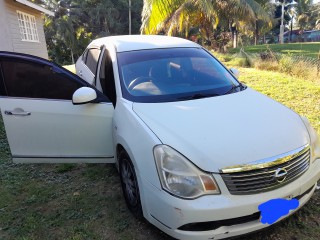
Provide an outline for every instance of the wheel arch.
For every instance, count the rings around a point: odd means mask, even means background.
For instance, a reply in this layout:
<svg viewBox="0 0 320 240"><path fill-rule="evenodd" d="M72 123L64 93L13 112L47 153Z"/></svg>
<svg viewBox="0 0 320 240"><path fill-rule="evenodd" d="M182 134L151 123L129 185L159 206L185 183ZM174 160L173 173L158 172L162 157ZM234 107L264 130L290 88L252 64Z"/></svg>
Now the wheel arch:
<svg viewBox="0 0 320 240"><path fill-rule="evenodd" d="M127 152L123 146L121 145L123 144L118 143L116 146L116 151L115 162L117 170L119 171L119 155L122 150L126 151Z"/></svg>
<svg viewBox="0 0 320 240"><path fill-rule="evenodd" d="M119 170L119 154L124 150L128 155L131 161L134 166L134 167L137 172L137 165L134 158L133 153L131 152L129 147L125 144L121 143L117 143L116 146L116 152L115 161L117 169Z"/></svg>
<svg viewBox="0 0 320 240"><path fill-rule="evenodd" d="M129 209L137 219L143 219L143 209L141 199L142 195L139 189L140 189L142 185L139 181L138 175L132 162L126 150L119 144L118 151L119 157L119 172L122 190L127 206Z"/></svg>

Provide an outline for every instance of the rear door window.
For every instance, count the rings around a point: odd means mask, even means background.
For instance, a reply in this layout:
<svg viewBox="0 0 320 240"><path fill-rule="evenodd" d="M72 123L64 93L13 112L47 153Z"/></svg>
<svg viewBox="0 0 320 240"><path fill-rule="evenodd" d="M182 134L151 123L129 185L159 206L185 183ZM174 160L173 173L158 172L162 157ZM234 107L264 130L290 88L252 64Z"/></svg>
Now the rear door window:
<svg viewBox="0 0 320 240"><path fill-rule="evenodd" d="M92 49L88 49L86 57L85 63L90 70L95 76L96 74L97 67L99 59L99 58L101 51L100 49L94 48L90 48Z"/></svg>

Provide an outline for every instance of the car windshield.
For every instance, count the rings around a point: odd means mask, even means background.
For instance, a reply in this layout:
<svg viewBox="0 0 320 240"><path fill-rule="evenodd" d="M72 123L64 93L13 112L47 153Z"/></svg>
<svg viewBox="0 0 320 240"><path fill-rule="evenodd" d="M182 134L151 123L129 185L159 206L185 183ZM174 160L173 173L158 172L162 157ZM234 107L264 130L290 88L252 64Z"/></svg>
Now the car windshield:
<svg viewBox="0 0 320 240"><path fill-rule="evenodd" d="M239 83L225 68L222 64L202 48L169 48L167 49L161 49L143 50L118 53L118 62L122 91L124 98L136 102L163 102L178 101L217 96L228 94L241 90L241 87L237 90Z"/></svg>

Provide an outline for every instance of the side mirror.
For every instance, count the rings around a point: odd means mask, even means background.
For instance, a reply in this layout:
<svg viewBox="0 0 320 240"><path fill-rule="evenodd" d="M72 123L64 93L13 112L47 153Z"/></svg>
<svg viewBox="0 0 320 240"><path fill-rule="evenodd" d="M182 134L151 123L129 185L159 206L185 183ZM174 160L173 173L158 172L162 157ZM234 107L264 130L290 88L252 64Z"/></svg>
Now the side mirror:
<svg viewBox="0 0 320 240"><path fill-rule="evenodd" d="M237 69L233 68L230 68L230 72L237 78L239 78L240 74L240 73Z"/></svg>
<svg viewBox="0 0 320 240"><path fill-rule="evenodd" d="M72 101L74 105L84 104L89 103L97 99L97 94L95 90L91 88L87 87L82 87L78 89L77 89L74 93L72 97Z"/></svg>

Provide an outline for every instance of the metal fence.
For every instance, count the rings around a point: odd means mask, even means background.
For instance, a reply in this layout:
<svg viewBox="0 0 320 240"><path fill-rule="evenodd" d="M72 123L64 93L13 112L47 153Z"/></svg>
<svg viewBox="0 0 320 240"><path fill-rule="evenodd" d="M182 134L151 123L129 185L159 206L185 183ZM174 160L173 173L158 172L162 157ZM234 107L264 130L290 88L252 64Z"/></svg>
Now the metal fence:
<svg viewBox="0 0 320 240"><path fill-rule="evenodd" d="M242 47L239 52L232 55L232 58L239 58L244 59L244 66L252 67L256 67L262 69L268 69L268 65L274 65L276 69L281 72L285 72L296 76L314 79L316 80L320 80L320 50L317 58L314 58L301 55L285 54L278 53L273 51L269 48L266 51L258 53L249 53L245 51Z"/></svg>

